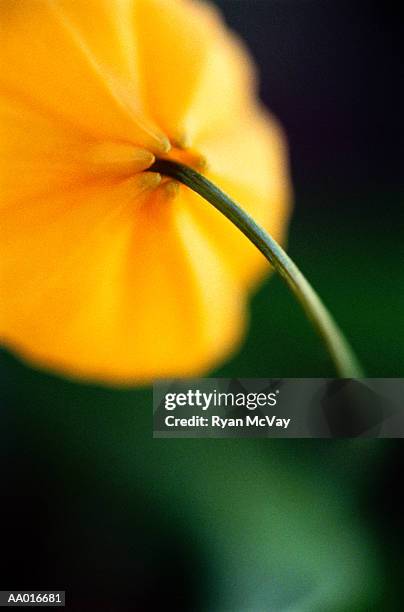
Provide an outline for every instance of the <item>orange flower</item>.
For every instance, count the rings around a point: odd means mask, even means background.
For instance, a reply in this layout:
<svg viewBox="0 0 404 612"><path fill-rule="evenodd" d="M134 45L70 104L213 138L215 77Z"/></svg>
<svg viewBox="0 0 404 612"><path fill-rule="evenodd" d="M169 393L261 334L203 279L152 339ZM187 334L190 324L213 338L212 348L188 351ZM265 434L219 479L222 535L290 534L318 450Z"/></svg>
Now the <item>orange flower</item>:
<svg viewBox="0 0 404 612"><path fill-rule="evenodd" d="M282 238L287 217L289 190L283 137L278 126L260 107L255 98L253 69L242 44L226 30L215 10L203 4L177 0L2 0L0 10L2 29L0 80L2 179L0 217L0 332L3 344L33 363L77 377L116 383L146 382L156 377L200 374L219 362L238 344L244 328L247 295L266 269L266 261L237 229L190 189L147 170L158 157L168 157L205 170L205 174L250 212L276 238Z"/></svg>

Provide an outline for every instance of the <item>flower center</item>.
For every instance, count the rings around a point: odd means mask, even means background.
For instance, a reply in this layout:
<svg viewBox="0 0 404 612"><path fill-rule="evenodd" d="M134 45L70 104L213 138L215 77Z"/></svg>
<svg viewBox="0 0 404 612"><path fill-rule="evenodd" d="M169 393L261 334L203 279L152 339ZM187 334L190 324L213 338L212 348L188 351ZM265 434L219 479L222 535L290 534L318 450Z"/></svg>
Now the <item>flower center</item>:
<svg viewBox="0 0 404 612"><path fill-rule="evenodd" d="M173 146L167 154L163 154L159 156L159 159L164 159L178 162L183 164L197 171L202 172L206 169L206 160L201 154L194 150L190 148L184 148L177 146Z"/></svg>

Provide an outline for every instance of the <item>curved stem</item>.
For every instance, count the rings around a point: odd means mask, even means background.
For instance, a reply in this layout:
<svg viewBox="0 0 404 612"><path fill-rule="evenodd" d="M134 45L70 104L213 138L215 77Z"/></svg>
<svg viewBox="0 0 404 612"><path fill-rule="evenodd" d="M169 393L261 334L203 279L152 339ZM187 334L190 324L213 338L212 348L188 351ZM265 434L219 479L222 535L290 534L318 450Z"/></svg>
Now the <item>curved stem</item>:
<svg viewBox="0 0 404 612"><path fill-rule="evenodd" d="M359 378L364 376L361 367L344 335L308 281L280 245L261 227L255 222L253 218L211 182L195 170L183 164L174 161L158 158L148 170L159 173L177 180L199 194L230 220L253 243L280 274L292 291L300 303L322 339L336 368L338 375L345 378Z"/></svg>

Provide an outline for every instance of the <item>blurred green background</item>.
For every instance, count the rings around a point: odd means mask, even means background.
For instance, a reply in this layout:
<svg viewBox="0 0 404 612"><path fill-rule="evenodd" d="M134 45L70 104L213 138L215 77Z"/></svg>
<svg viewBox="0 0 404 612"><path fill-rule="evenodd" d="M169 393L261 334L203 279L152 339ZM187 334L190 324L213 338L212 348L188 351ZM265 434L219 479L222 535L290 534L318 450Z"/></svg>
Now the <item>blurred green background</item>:
<svg viewBox="0 0 404 612"><path fill-rule="evenodd" d="M352 612L401 609L402 595L402 446L391 440L152 440L151 389L115 390L78 384L32 370L4 351L0 359L1 408L0 435L2 479L1 532L1 588L66 589L70 610L144 610L164 608L218 611L293 611ZM404 376L402 173L402 93L396 84L403 44L394 9L371 2L269 1L219 2L229 23L246 39L257 60L262 78L261 96L282 121L288 135L295 192L295 209L288 240L289 252L315 286L351 340L370 377ZM333 377L333 368L315 334L281 280L272 276L252 298L249 332L241 351L212 375L230 377ZM394 134L394 142L388 144L387 134Z"/></svg>

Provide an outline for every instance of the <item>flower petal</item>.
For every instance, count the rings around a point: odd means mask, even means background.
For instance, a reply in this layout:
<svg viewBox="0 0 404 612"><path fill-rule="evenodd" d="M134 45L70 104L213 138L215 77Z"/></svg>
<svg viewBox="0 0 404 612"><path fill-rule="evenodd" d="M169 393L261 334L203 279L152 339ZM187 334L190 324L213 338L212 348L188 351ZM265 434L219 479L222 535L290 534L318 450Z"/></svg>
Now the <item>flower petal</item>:
<svg viewBox="0 0 404 612"><path fill-rule="evenodd" d="M290 210L291 194L287 169L287 153L284 136L276 121L268 115L258 111L250 114L242 113L236 130L229 126L215 132L207 133L197 141L198 148L208 161L207 177L231 197L278 241L283 241ZM228 264L232 272L242 284L248 287L258 280L264 271L269 269L268 263L248 239L221 214L195 194L189 191L187 197L192 215L212 244Z"/></svg>
<svg viewBox="0 0 404 612"><path fill-rule="evenodd" d="M45 366L56 368L68 375L118 383L146 381L153 377L199 373L233 347L243 328L244 301L238 287L211 248L208 240L198 230L180 196L170 197L168 183L155 191L160 175L147 173L107 188L94 185L45 201L35 207L21 207L18 214L4 215L0 231L1 257L0 294L9 296L2 306L0 330L5 345L9 342L21 355Z"/></svg>
<svg viewBox="0 0 404 612"><path fill-rule="evenodd" d="M53 118L7 99L0 99L0 128L2 179L1 187L2 195L0 207L14 205L21 201L35 203L35 199L58 193L63 189L70 189L97 179L105 182L132 175L149 167L155 158L150 151L136 147L127 143L107 141L103 142L91 139L77 131L71 132Z"/></svg>
<svg viewBox="0 0 404 612"><path fill-rule="evenodd" d="M176 0L137 0L135 7L136 20L135 18L139 55L139 65L145 105L154 119L169 136L172 141L179 141L183 138L184 118L189 109L207 57L210 40L206 35L205 22L199 20L200 12L193 3Z"/></svg>
<svg viewBox="0 0 404 612"><path fill-rule="evenodd" d="M106 0L79 2L40 0L33 2L29 0L3 0L1 9L2 37L0 87L2 94L20 100L30 107L44 111L65 124L68 129L78 129L94 137L121 139L156 152L166 151L170 147L167 139L145 115L138 91L138 83L134 76L134 38L129 27L123 26L132 5L125 0L115 0L112 9Z"/></svg>

